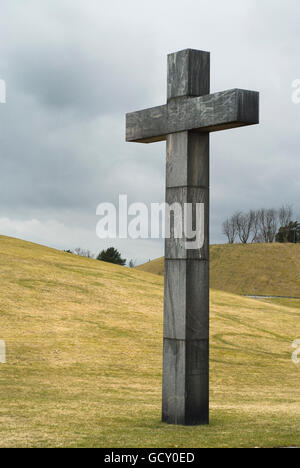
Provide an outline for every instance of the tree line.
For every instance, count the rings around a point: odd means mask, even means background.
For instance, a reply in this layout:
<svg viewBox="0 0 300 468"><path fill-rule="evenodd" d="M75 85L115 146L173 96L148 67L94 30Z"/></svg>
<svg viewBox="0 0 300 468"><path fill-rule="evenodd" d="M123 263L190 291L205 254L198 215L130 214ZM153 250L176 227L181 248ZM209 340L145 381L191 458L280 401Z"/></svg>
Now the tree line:
<svg viewBox="0 0 300 468"><path fill-rule="evenodd" d="M127 261L126 259L122 258L121 254L116 248L112 247L105 250L102 250L99 254L95 255L89 250L78 247L73 250L69 249L64 252L72 254L79 256L84 257L115 264L125 266ZM132 258L128 263L129 268L134 268L136 262Z"/></svg>
<svg viewBox="0 0 300 468"><path fill-rule="evenodd" d="M223 222L223 233L227 238L229 244L233 244L237 241L243 244L252 243L263 243L284 242L300 242L300 223L293 221L293 211L292 206L288 205L277 209L267 209L263 208L258 210L250 210L247 212L237 212Z"/></svg>

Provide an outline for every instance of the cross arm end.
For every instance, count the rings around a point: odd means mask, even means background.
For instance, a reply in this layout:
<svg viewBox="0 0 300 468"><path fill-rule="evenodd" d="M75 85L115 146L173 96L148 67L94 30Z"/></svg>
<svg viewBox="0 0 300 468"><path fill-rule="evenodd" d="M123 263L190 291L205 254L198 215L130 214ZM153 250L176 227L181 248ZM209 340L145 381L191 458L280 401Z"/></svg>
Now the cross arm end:
<svg viewBox="0 0 300 468"><path fill-rule="evenodd" d="M167 130L167 109L165 105L126 114L126 141L130 142L149 143L166 140Z"/></svg>
<svg viewBox="0 0 300 468"><path fill-rule="evenodd" d="M252 125L259 124L260 117L259 114L260 108L259 104L260 100L260 96L259 92L246 90L236 89L237 97L237 119L241 124L246 125Z"/></svg>

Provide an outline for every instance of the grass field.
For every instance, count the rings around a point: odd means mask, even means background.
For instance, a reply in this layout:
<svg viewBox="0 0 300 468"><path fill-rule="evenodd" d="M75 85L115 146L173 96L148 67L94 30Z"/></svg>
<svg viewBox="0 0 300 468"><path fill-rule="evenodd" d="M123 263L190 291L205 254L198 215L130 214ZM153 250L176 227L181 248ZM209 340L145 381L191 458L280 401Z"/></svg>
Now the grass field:
<svg viewBox="0 0 300 468"><path fill-rule="evenodd" d="M300 244L263 244L237 245L215 245L211 246L211 287L215 289L243 295L270 295L300 297ZM164 275L164 259L161 258L137 267L140 270L155 274Z"/></svg>
<svg viewBox="0 0 300 468"><path fill-rule="evenodd" d="M1 325L0 338L7 342L7 364L0 364L0 447L160 447L267 447L300 445L300 365L295 365L291 359L293 341L300 337L300 310L297 302L258 301L212 290L211 299L211 425L207 427L175 427L160 423L163 287L163 277L79 257L10 238L0 237L0 303Z"/></svg>

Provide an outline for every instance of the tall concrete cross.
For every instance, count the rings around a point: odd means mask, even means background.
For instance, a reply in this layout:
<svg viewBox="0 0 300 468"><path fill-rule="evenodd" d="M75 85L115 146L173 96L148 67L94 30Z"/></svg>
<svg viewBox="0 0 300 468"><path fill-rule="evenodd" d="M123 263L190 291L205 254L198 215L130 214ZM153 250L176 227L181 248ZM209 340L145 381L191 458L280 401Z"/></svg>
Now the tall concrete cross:
<svg viewBox="0 0 300 468"><path fill-rule="evenodd" d="M173 237L165 240L165 285L164 318L163 373L162 420L169 424L198 425L209 423L209 134L216 131L251 125L259 123L259 93L237 89L210 94L210 53L189 49L168 55L167 104L149 109L126 114L126 141L131 142L149 143L167 140L166 202L170 204L177 202L181 203L204 204L204 246L194 250L186 249L185 239L181 240Z"/></svg>

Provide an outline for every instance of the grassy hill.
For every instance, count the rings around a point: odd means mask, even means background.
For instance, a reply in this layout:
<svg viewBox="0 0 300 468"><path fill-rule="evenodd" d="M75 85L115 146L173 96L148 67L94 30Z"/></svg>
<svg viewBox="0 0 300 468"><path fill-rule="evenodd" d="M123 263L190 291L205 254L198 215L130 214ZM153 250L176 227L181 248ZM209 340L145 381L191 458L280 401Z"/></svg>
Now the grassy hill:
<svg viewBox="0 0 300 468"><path fill-rule="evenodd" d="M0 236L0 309L1 325L0 338L7 342L7 364L0 364L0 447L62 447L138 447L275 446L300 445L300 403L299 380L300 367L291 361L292 341L300 337L300 310L297 302L273 303L257 301L218 291L212 291L211 304L211 426L193 428L168 426L160 422L163 282L162 277L75 256L18 240Z"/></svg>
<svg viewBox="0 0 300 468"><path fill-rule="evenodd" d="M243 295L266 295L300 297L300 244L252 244L250 245L215 245L211 246L211 288ZM137 267L139 270L160 275L164 275L164 259L161 258Z"/></svg>

